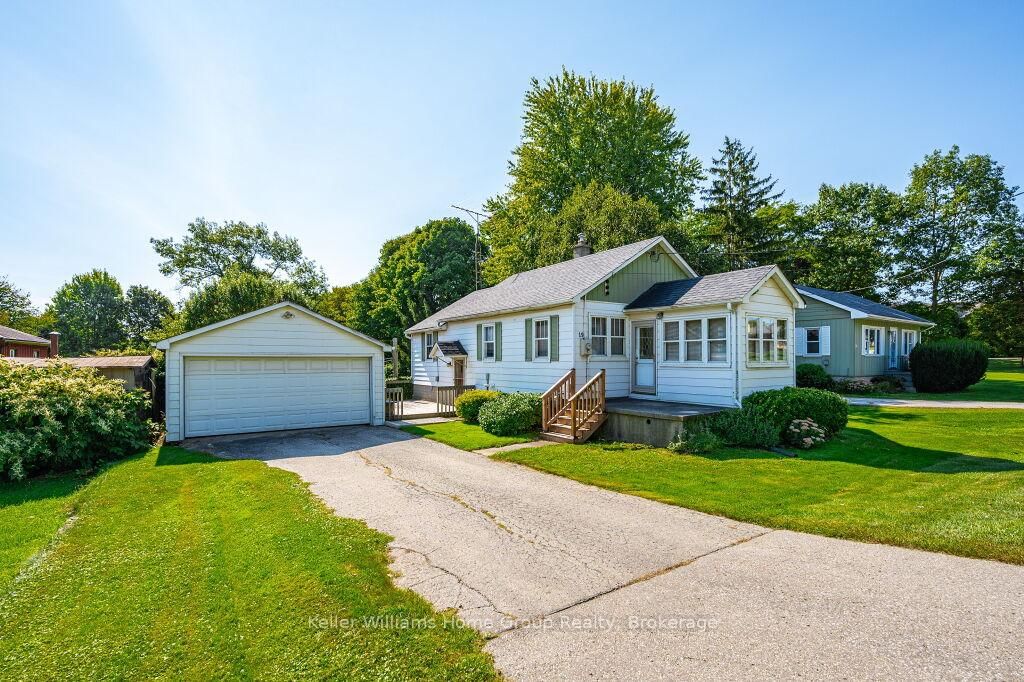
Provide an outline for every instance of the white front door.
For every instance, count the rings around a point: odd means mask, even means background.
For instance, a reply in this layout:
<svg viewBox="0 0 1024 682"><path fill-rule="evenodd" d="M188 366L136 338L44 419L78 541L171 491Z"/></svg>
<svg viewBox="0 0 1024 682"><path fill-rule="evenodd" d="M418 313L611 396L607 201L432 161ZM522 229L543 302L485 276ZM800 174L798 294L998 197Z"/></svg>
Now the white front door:
<svg viewBox="0 0 1024 682"><path fill-rule="evenodd" d="M370 364L367 358L267 357L194 357L185 359L185 437L293 429L314 428L367 423L371 422L370 397Z"/></svg>
<svg viewBox="0 0 1024 682"><path fill-rule="evenodd" d="M891 328L888 331L887 345L888 357L888 365L889 369L898 369L899 365L899 355L898 334L898 330Z"/></svg>
<svg viewBox="0 0 1024 682"><path fill-rule="evenodd" d="M634 323L634 341L633 345L634 355L634 391L645 393L656 393L655 338L655 328L654 321Z"/></svg>

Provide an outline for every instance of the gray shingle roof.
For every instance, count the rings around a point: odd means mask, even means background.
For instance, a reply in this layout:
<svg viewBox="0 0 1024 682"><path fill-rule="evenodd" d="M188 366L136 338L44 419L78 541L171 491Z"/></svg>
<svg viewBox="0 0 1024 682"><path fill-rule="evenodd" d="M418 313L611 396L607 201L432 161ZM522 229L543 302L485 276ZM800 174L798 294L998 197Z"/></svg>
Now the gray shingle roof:
<svg viewBox="0 0 1024 682"><path fill-rule="evenodd" d="M760 283L775 266L769 265L749 269L733 271L688 279L658 283L652 286L631 303L626 306L626 310L678 306L690 306L720 303L742 299Z"/></svg>
<svg viewBox="0 0 1024 682"><path fill-rule="evenodd" d="M49 344L48 340L8 327L0 325L0 338L12 341L17 341L33 343Z"/></svg>
<svg viewBox="0 0 1024 682"><path fill-rule="evenodd" d="M407 333L436 329L439 322L473 317L505 311L539 308L566 303L596 286L626 263L658 242L662 237L653 238L513 275L492 287L473 292L407 329Z"/></svg>
<svg viewBox="0 0 1024 682"><path fill-rule="evenodd" d="M436 342L436 345L442 354L447 357L467 356L467 352L459 340L454 341L440 341Z"/></svg>
<svg viewBox="0 0 1024 682"><path fill-rule="evenodd" d="M820 297L844 307L853 309L871 316L892 318L925 324L933 324L930 320L890 307L850 293L838 292L806 286L798 285L797 289L802 293Z"/></svg>

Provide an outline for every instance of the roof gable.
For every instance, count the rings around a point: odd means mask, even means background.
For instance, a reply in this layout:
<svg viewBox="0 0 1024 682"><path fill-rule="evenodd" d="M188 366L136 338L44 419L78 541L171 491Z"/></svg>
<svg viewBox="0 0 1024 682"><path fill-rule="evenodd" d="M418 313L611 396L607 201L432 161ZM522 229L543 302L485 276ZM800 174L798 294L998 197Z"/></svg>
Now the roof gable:
<svg viewBox="0 0 1024 682"><path fill-rule="evenodd" d="M852 318L858 318L871 317L931 325L935 324L929 320L867 299L848 292L839 292L801 285L797 285L797 289L801 294L849 312Z"/></svg>
<svg viewBox="0 0 1024 682"><path fill-rule="evenodd" d="M685 272L697 274L669 245L664 237L659 236L646 240L599 252L513 275L492 287L475 291L409 328L406 333L431 330L450 320L465 319L490 314L542 308L568 303L585 294L655 246L661 244L670 257L676 261Z"/></svg>
<svg viewBox="0 0 1024 682"><path fill-rule="evenodd" d="M291 302L285 301L199 328L158 342L155 346L161 350L166 350L174 343L188 339L254 318L284 308L289 308L313 318L327 325L352 335L374 345L380 346L384 351L392 350L391 346L348 327L340 323L323 316L303 306Z"/></svg>

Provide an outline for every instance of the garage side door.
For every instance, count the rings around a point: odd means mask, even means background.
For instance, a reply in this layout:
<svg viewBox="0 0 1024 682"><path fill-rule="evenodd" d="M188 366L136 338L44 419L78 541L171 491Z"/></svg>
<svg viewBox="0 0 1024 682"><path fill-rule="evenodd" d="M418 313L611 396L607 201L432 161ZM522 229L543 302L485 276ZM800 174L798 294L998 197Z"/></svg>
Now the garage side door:
<svg viewBox="0 0 1024 682"><path fill-rule="evenodd" d="M365 358L185 358L185 437L360 424L370 423L369 359Z"/></svg>

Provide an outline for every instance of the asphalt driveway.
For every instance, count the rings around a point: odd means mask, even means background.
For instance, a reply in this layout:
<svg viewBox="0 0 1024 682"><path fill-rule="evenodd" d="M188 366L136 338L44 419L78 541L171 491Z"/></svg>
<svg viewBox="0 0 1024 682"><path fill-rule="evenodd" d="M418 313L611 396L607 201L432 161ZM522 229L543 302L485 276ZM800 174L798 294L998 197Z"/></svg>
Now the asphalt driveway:
<svg viewBox="0 0 1024 682"><path fill-rule="evenodd" d="M767 529L588 486L384 428L346 428L197 440L188 445L226 457L252 457L297 473L341 516L358 518L396 538L391 547L398 584L415 590L440 609L455 608L464 620L493 637L487 646L501 671L515 679L632 678L899 677L956 678L1024 677L1024 567Z"/></svg>

